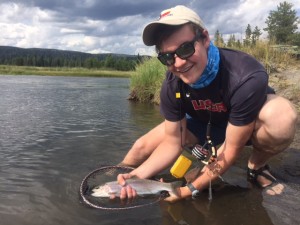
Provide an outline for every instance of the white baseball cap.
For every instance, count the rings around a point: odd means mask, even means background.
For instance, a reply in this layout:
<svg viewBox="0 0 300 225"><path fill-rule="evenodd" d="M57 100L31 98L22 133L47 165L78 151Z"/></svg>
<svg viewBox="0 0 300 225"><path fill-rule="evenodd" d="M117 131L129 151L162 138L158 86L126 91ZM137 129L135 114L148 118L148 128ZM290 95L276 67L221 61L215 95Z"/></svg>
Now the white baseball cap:
<svg viewBox="0 0 300 225"><path fill-rule="evenodd" d="M150 46L155 45L155 37L157 29L162 25L171 25L169 26L182 25L191 22L198 25L205 30L205 26L202 20L195 11L192 10L182 5L179 5L172 8L162 11L158 20L150 23L145 26L143 33L143 41L145 45Z"/></svg>

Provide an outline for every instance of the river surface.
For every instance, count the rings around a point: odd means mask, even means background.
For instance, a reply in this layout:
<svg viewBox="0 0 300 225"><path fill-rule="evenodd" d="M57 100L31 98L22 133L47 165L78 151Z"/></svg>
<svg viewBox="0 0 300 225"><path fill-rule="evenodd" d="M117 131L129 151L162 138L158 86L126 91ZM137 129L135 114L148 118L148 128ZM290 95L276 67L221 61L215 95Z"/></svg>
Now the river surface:
<svg viewBox="0 0 300 225"><path fill-rule="evenodd" d="M0 225L50 225L54 224L91 225L97 224L106 225L144 225L190 224L188 225L211 224L225 225L240 224L248 225L259 224L265 225L280 224L297 224L299 220L292 210L299 212L299 148L290 148L290 154L279 156L274 162L275 167L284 167L282 177L289 177L286 181L292 190L293 201L288 197L280 199L266 197L260 189L243 189L230 186L221 188L213 193L213 201L209 201L205 192L199 200L186 200L171 204L163 202L154 205L132 210L114 211L106 211L89 208L82 204L78 194L79 186L84 176L94 169L102 165L113 165L121 161L123 157L134 141L138 137L162 120L157 106L132 102L127 100L129 92L129 80L116 78L49 77L45 76L12 76L0 75ZM279 209L275 207L277 201L281 201ZM286 210L280 211L284 206Z"/></svg>

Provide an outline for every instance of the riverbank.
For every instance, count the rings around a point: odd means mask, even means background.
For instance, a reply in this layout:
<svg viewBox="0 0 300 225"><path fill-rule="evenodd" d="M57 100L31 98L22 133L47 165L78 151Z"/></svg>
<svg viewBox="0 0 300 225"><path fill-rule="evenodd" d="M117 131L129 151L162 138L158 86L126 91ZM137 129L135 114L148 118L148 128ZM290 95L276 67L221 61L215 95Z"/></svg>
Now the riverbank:
<svg viewBox="0 0 300 225"><path fill-rule="evenodd" d="M129 78L135 72L133 71L128 71L106 70L99 70L83 68L79 68L57 67L36 67L22 66L0 65L0 74L7 75L35 75L58 76L82 76L105 77L120 77Z"/></svg>
<svg viewBox="0 0 300 225"><path fill-rule="evenodd" d="M269 75L269 83L272 88L274 88L277 94L284 97L288 99L293 103L297 110L300 116L300 64L296 63L291 65L287 68L282 69Z"/></svg>

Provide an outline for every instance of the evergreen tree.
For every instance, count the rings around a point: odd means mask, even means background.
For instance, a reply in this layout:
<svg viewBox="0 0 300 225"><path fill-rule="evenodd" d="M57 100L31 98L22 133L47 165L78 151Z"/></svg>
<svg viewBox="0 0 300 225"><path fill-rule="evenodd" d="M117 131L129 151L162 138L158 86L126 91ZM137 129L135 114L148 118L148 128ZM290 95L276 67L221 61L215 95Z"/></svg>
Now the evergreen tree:
<svg viewBox="0 0 300 225"><path fill-rule="evenodd" d="M251 42L251 38L252 32L250 24L248 24L246 29L245 32L244 46L249 46Z"/></svg>
<svg viewBox="0 0 300 225"><path fill-rule="evenodd" d="M227 45L229 48L235 47L237 44L236 43L236 39L234 34L233 34L231 35L230 36L228 40Z"/></svg>
<svg viewBox="0 0 300 225"><path fill-rule="evenodd" d="M241 41L239 40L237 40L236 45L236 47L240 49L242 46Z"/></svg>
<svg viewBox="0 0 300 225"><path fill-rule="evenodd" d="M220 30L217 30L214 36L214 44L219 47L224 47L225 45L225 43L221 34L219 31Z"/></svg>
<svg viewBox="0 0 300 225"><path fill-rule="evenodd" d="M293 34L289 37L289 41L292 45L296 45L300 47L300 32L298 32Z"/></svg>
<svg viewBox="0 0 300 225"><path fill-rule="evenodd" d="M110 54L105 58L105 60L104 64L106 68L114 68L115 64L115 60L113 56Z"/></svg>
<svg viewBox="0 0 300 225"><path fill-rule="evenodd" d="M252 33L252 39L251 37L252 41L252 45L253 43L255 46L256 42L257 41L258 41L260 36L261 36L262 33L258 27L256 26L253 32Z"/></svg>
<svg viewBox="0 0 300 225"><path fill-rule="evenodd" d="M293 4L285 2L279 4L276 11L274 10L270 11L270 13L266 21L267 26L264 30L268 32L268 35L270 40L274 40L278 43L287 43L290 37L291 36L296 32L297 28L298 18L296 15L296 10L292 10Z"/></svg>

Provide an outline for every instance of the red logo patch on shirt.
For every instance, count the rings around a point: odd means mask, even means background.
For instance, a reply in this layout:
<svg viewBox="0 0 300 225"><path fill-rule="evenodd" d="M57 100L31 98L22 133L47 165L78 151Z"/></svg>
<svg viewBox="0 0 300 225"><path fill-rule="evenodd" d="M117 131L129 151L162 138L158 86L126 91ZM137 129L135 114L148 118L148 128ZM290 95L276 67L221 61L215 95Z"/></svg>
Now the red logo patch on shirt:
<svg viewBox="0 0 300 225"><path fill-rule="evenodd" d="M212 101L208 99L209 100L201 100L195 101L197 100L192 100L192 102L194 110L208 110L214 112L227 112L227 109L223 102L217 103L212 103Z"/></svg>

